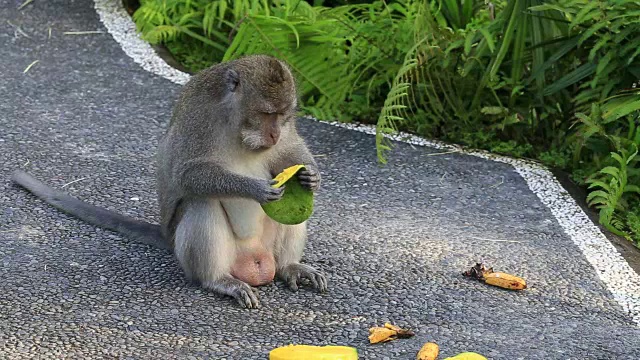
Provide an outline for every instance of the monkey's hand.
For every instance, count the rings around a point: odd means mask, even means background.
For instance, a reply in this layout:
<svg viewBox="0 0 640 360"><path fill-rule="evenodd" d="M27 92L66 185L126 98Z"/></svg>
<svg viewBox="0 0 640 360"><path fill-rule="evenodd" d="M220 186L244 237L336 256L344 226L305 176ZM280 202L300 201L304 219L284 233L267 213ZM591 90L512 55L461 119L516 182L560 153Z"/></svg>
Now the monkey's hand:
<svg viewBox="0 0 640 360"><path fill-rule="evenodd" d="M326 292L328 287L326 278L324 274L310 266L298 263L292 263L279 270L276 275L286 282L290 289L294 292L298 290L298 283L301 279L306 278L312 283L313 287L317 289L321 292Z"/></svg>
<svg viewBox="0 0 640 360"><path fill-rule="evenodd" d="M298 177L300 181L301 185L309 189L314 192L320 188L321 177L318 168L313 165L305 165L305 168L298 173Z"/></svg>
<svg viewBox="0 0 640 360"><path fill-rule="evenodd" d="M260 181L257 187L255 192L254 197L260 204L264 204L270 202L276 201L281 199L284 193L285 187L273 188L272 186L278 182L275 180L267 180L265 181Z"/></svg>

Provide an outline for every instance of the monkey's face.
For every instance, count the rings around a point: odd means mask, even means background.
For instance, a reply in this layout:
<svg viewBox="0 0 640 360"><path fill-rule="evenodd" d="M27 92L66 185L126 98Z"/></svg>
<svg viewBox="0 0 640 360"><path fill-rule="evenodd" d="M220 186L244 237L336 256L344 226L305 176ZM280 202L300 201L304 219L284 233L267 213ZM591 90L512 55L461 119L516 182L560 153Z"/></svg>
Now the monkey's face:
<svg viewBox="0 0 640 360"><path fill-rule="evenodd" d="M283 134L286 134L289 121L295 116L297 101L295 81L290 71L284 63L272 57L259 55L239 59L234 63L233 68L228 70L225 75L226 87L237 97L239 105L237 109L241 118L241 133L242 143L249 149L255 151L263 151L276 145Z"/></svg>
<svg viewBox="0 0 640 360"><path fill-rule="evenodd" d="M242 140L243 144L248 148L255 151L260 151L268 149L276 145L279 141L283 132L287 127L292 115L287 112L279 111L281 112L269 111L273 109L265 109L251 112L249 117L245 119L245 123L241 132Z"/></svg>

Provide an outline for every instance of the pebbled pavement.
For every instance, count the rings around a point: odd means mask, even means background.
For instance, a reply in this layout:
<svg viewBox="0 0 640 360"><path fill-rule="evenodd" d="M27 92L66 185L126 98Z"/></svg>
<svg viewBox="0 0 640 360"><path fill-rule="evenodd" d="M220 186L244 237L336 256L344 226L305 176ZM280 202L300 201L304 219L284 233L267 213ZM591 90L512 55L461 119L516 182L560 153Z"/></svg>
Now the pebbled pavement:
<svg viewBox="0 0 640 360"><path fill-rule="evenodd" d="M255 311L240 309L231 301L189 286L170 254L137 244L61 214L10 183L9 174L15 168L25 168L39 178L78 197L135 217L155 221L158 216L154 188L154 151L180 87L139 69L119 48L99 22L90 1L54 0L33 2L20 11L16 10L23 0L7 0L0 7L0 164L5 178L0 184L0 355L3 359L50 358L168 358L265 359L270 349L289 343L340 344L358 347L362 359L412 359L424 341L436 341L441 347L441 358L473 350L495 359L640 359L640 331L611 297L583 256L511 166L460 154L428 156L434 150L399 144L388 167L377 166L372 136L302 119L298 126L317 156L324 180L310 225L305 261L327 272L331 291L323 296L305 288L294 295L279 283L259 289L263 308ZM478 260L527 278L530 288L524 292L509 292L464 279L459 274ZM367 328L387 321L416 330L416 337L375 346L367 344ZM102 34L64 35L65 31L101 30ZM511 239L519 242L497 242L490 239ZM25 67L39 60L25 75Z"/></svg>

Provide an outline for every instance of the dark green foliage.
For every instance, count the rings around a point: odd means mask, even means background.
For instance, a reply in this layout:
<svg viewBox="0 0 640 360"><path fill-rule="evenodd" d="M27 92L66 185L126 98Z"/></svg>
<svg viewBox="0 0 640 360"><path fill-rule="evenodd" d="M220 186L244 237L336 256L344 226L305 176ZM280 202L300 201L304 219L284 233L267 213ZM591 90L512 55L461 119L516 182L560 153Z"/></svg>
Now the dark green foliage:
<svg viewBox="0 0 640 360"><path fill-rule="evenodd" d="M640 145L640 90L632 86L640 77L640 5L637 1L533 0L315 1L289 0L144 0L133 17L147 40L166 43L182 63L195 71L213 63L252 53L268 53L287 60L299 79L304 112L320 118L377 123L376 141L379 158L384 162L391 145L384 136L402 130L514 156L536 158L550 165L572 171L574 180L590 188L589 202L600 211L601 222L610 230L640 242L640 195L637 190L640 178L637 150Z"/></svg>

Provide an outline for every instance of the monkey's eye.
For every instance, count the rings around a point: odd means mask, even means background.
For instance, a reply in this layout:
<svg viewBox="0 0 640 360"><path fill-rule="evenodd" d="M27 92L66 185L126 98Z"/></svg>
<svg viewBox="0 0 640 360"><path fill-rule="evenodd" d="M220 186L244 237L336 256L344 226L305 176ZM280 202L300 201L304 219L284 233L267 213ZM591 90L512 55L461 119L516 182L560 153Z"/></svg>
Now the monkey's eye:
<svg viewBox="0 0 640 360"><path fill-rule="evenodd" d="M264 112L262 113L264 120L272 121L276 121L278 117L278 114L275 112Z"/></svg>

